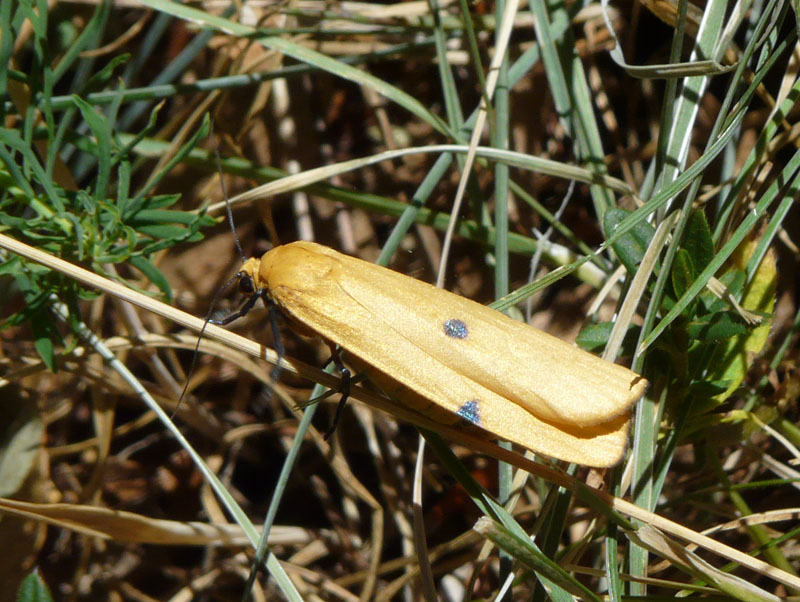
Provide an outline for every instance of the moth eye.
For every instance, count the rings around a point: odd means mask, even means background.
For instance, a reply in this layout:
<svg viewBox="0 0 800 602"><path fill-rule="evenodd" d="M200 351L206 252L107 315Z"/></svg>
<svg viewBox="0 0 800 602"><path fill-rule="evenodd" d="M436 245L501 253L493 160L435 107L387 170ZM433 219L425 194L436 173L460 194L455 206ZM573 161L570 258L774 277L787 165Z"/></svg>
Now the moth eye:
<svg viewBox="0 0 800 602"><path fill-rule="evenodd" d="M449 337L459 339L465 339L468 335L468 330L467 325L463 320L452 318L445 321L444 326L444 333Z"/></svg>
<svg viewBox="0 0 800 602"><path fill-rule="evenodd" d="M473 424L477 425L481 425L480 410L480 403L476 400L471 400L466 402L458 409L457 414L462 418Z"/></svg>
<svg viewBox="0 0 800 602"><path fill-rule="evenodd" d="M239 284L239 288L241 293L247 295L255 293L255 288L253 280L249 275L240 272Z"/></svg>

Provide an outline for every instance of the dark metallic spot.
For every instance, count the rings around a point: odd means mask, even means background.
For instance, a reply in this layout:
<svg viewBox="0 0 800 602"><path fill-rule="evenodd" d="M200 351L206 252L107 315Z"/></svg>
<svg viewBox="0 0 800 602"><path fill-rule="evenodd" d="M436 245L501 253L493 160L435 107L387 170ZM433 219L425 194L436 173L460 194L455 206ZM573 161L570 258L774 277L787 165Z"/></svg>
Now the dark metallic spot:
<svg viewBox="0 0 800 602"><path fill-rule="evenodd" d="M444 323L444 331L447 336L452 338L463 339L467 338L468 330L466 323L459 319L451 318Z"/></svg>
<svg viewBox="0 0 800 602"><path fill-rule="evenodd" d="M461 417L473 424L477 425L481 425L480 410L480 403L476 400L471 400L466 402L458 409L457 414Z"/></svg>

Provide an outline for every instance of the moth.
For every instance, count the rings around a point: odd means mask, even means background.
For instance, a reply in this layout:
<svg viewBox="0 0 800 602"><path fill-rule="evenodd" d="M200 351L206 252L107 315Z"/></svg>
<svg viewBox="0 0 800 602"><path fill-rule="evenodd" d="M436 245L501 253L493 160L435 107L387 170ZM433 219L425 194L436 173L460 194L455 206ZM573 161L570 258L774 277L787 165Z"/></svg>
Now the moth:
<svg viewBox="0 0 800 602"><path fill-rule="evenodd" d="M603 359L483 305L389 269L343 254L317 243L299 241L273 248L260 258L247 259L237 275L241 291L250 297L238 312L217 323L226 324L248 312L259 298L278 309L300 334L320 337L334 349L344 350L348 364L362 373L387 395L444 425L461 423L482 429L491 437L516 443L529 450L570 462L599 467L615 465L626 449L630 407L644 394L648 382L633 371Z"/></svg>

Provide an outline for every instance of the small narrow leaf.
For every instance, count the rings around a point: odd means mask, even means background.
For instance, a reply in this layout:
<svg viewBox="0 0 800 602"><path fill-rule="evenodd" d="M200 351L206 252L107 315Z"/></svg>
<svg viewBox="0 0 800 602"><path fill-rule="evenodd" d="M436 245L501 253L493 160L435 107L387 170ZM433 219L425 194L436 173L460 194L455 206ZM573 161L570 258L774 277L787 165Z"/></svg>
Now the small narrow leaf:
<svg viewBox="0 0 800 602"><path fill-rule="evenodd" d="M159 288L168 303L172 303L172 293L171 288L167 279L164 275L152 262L141 256L134 256L130 258L130 264L140 271L154 284Z"/></svg>
<svg viewBox="0 0 800 602"><path fill-rule="evenodd" d="M694 267L691 257L686 250L680 249L676 254L672 268L671 275L671 279L674 292L676 298L680 298L694 281L696 273Z"/></svg>
<svg viewBox="0 0 800 602"><path fill-rule="evenodd" d="M705 213L701 210L696 210L691 215L688 222L683 240L681 244L681 248L686 250L692 259L695 270L699 273L706 268L713 258L714 254L714 245L711 232L706 219Z"/></svg>
<svg viewBox="0 0 800 602"><path fill-rule="evenodd" d="M636 268L641 261L656 230L647 221L640 221L629 232L612 244L613 251L617 254L629 273L635 272ZM623 209L613 208L606 211L604 218L604 230L608 238L616 228L631 212Z"/></svg>

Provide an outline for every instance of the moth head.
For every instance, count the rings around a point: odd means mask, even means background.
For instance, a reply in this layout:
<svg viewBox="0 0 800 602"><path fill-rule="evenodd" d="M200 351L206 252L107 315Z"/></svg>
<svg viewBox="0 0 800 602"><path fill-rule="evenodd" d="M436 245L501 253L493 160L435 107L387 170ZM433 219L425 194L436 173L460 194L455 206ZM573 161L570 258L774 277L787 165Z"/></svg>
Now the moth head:
<svg viewBox="0 0 800 602"><path fill-rule="evenodd" d="M242 294L249 296L254 294L264 287L259 275L260 259L255 257L246 260L237 274L238 284L239 289Z"/></svg>

